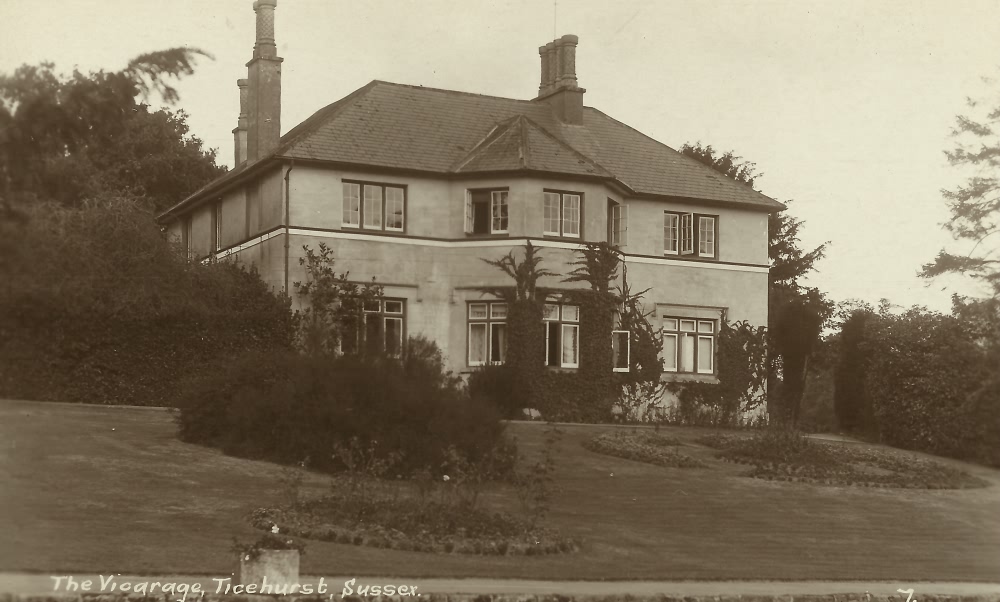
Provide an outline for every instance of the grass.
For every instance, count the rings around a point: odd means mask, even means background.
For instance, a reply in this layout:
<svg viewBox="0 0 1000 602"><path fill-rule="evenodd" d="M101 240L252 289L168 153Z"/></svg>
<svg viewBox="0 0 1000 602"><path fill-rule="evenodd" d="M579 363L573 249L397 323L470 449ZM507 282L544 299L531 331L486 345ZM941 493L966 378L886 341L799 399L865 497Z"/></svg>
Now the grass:
<svg viewBox="0 0 1000 602"><path fill-rule="evenodd" d="M581 443L615 427L566 427L557 457L556 493L548 524L562 534L582 541L579 552L536 557L443 555L311 541L302 562L303 574L399 577L485 577L547 579L751 579L995 581L1000 550L1000 471L944 460L990 482L989 488L956 490L887 490L775 482L741 477L747 467L714 460L715 450L693 444L704 430L669 428L663 432L684 442L693 457L713 465L710 469L671 469L590 452ZM281 466L226 457L217 451L178 442L169 413L157 410L0 401L0 528L6 545L0 546L0 571L222 575L234 570L231 539L253 540L260 534L249 525L248 516L256 508L281 504ZM544 435L544 424L512 424L524 453L538 454ZM500 511L518 503L508 491L485 491L483 504ZM328 479L310 473L303 488L314 495L329 491ZM904 458L920 457L907 452L893 452Z"/></svg>

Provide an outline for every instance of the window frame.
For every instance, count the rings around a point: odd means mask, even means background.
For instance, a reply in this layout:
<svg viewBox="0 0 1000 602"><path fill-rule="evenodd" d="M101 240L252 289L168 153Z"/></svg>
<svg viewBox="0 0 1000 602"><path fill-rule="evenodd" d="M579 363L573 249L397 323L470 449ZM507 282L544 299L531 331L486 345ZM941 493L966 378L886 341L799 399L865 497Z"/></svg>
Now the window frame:
<svg viewBox="0 0 1000 602"><path fill-rule="evenodd" d="M497 360L492 359L494 326L503 326L505 331L507 327L508 305L506 301L490 300L478 300L474 301L467 301L465 318L467 326L466 331L467 336L466 343L466 362L468 367L477 367L489 365L503 365L506 360L506 343L508 339L505 333L504 349L500 350L501 359ZM473 361L471 355L473 349L472 344L472 327L481 325L485 326L485 351L483 361ZM480 305L485 306L485 313L483 317L472 317L472 307ZM502 316L494 316L494 310L502 307L504 311Z"/></svg>
<svg viewBox="0 0 1000 602"><path fill-rule="evenodd" d="M341 228L360 231L377 232L385 232L398 234L405 233L408 221L408 185L404 184L347 179L342 179L342 203ZM378 227L371 225L366 225L365 193L367 187L379 188L380 192L379 207L380 214ZM402 211L401 215L402 225L398 228L387 226L388 220L388 189L399 189L402 194ZM350 185L357 186L358 194L358 224L345 222L346 206L348 196L345 192L345 188Z"/></svg>
<svg viewBox="0 0 1000 602"><path fill-rule="evenodd" d="M222 250L222 200L217 200L212 204L211 217L212 226L211 235L212 238L210 247L212 255Z"/></svg>
<svg viewBox="0 0 1000 602"><path fill-rule="evenodd" d="M631 359L630 355L631 339L631 332L627 330L617 329L612 331L612 371L619 373L626 373L630 372ZM614 359L614 344L616 335L622 335L622 334L626 335L625 338L626 343L625 347L625 367L621 368L616 365Z"/></svg>
<svg viewBox="0 0 1000 602"><path fill-rule="evenodd" d="M543 236L548 237L554 237L571 239L576 240L583 240L585 196L583 192L544 188L542 198ZM549 194L554 195L558 195L559 201L559 207L558 220L559 228L558 232L546 229L545 204ZM577 197L579 203L577 221L577 233L573 234L567 234L565 230L566 218L566 201L567 197Z"/></svg>
<svg viewBox="0 0 1000 602"><path fill-rule="evenodd" d="M465 209L465 221L464 230L466 235L473 236L498 236L509 235L510 219L510 192L508 187L491 187L489 188L472 188L466 190ZM486 205L488 232L475 232L475 208L476 204ZM494 229L494 206L498 199L501 201L500 206L506 207L506 214L500 218L506 220L506 228L500 229ZM489 193L488 201L473 201L473 195L483 193Z"/></svg>
<svg viewBox="0 0 1000 602"><path fill-rule="evenodd" d="M544 328L544 364L546 368L578 369L580 362L580 306L572 303L552 302L554 303L544 303L542 321ZM564 362L564 353L565 335L567 329L576 331L575 362ZM559 337L558 343L558 365L552 365L550 354L550 325L556 325L556 331ZM557 307L556 318L547 318L545 312L547 307ZM576 308L576 317L572 319L566 317L565 308Z"/></svg>
<svg viewBox="0 0 1000 602"><path fill-rule="evenodd" d="M720 218L718 214L711 214L681 211L670 209L664 209L664 233L662 245L664 255L706 260L719 260L719 230ZM712 226L712 253L701 253L702 236L701 229L702 220L711 220ZM676 250L667 249L667 222L668 216L675 216L677 224Z"/></svg>
<svg viewBox="0 0 1000 602"><path fill-rule="evenodd" d="M619 247L628 245L628 205L608 198L608 240L609 245Z"/></svg>
<svg viewBox="0 0 1000 602"><path fill-rule="evenodd" d="M669 314L660 315L661 323L661 335L665 341L668 337L674 339L674 355L672 368L664 360L663 371L681 375L716 375L716 357L718 350L719 320ZM683 338L690 338L692 346L692 370L682 370L682 358ZM707 369L703 367L700 349L700 344L703 339L709 340L711 345ZM687 331L683 327L683 322L693 322L693 329ZM668 328L667 321L675 321L674 328ZM711 330L705 331L701 330L704 325L708 325Z"/></svg>

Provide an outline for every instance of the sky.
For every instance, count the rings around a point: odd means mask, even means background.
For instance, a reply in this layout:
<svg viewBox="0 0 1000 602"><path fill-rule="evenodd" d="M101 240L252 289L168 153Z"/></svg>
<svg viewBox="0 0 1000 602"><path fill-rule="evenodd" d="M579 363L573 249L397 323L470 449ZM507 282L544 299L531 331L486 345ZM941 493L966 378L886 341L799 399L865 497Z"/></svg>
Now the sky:
<svg viewBox="0 0 1000 602"><path fill-rule="evenodd" d="M278 0L275 35L282 63L282 133L321 108L375 79L515 98L534 98L539 78L538 46L569 32L578 36L577 71L585 103L675 148L699 141L758 164L757 189L781 202L791 201L789 212L805 221L801 237L804 250L829 241L828 253L806 284L819 287L834 300L886 298L898 306L922 305L947 312L952 292L979 293L960 277L927 282L916 274L943 246L959 250L941 226L949 214L940 190L956 188L968 174L948 164L943 151L954 146L950 134L957 114L967 112L966 97L980 97L990 90L983 77L1000 77L1000 0L735 1L575 0ZM219 162L232 167L232 136L239 110L237 79L245 76L254 40L252 0L0 0L0 73L10 73L20 65L52 61L60 71L118 70L140 53L179 46L196 47L210 53L178 87L192 133L219 152Z"/></svg>

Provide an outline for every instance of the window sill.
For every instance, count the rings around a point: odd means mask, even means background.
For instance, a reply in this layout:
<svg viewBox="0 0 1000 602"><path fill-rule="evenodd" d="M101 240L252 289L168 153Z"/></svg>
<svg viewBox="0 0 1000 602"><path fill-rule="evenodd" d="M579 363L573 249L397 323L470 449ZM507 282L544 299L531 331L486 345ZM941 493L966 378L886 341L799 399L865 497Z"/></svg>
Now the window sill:
<svg viewBox="0 0 1000 602"><path fill-rule="evenodd" d="M660 382L676 382L681 383L688 382L692 382L712 384L719 384L719 380L716 374L679 373L676 372L662 372Z"/></svg>
<svg viewBox="0 0 1000 602"><path fill-rule="evenodd" d="M510 233L465 233L466 238L473 239L487 239L506 238L510 237Z"/></svg>
<svg viewBox="0 0 1000 602"><path fill-rule="evenodd" d="M543 234L543 238L549 240L553 240L563 242L583 244L584 240L580 237L570 237L551 234Z"/></svg>

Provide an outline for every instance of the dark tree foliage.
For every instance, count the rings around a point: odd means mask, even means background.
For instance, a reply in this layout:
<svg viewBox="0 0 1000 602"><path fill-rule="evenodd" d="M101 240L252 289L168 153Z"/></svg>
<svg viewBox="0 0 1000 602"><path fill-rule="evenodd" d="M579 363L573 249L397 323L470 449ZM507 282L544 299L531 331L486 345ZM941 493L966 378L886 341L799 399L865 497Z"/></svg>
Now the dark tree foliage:
<svg viewBox="0 0 1000 602"><path fill-rule="evenodd" d="M286 297L273 294L256 273L229 262L202 264L188 262L182 251L166 240L145 210L129 199L113 199L72 209L52 203L36 203L24 208L18 220L0 218L0 279L4 284L0 289L0 396L25 399L161 405L173 405L177 381L184 376L212 371L215 361L224 361L248 350L288 349L291 345L295 322Z"/></svg>
<svg viewBox="0 0 1000 602"><path fill-rule="evenodd" d="M965 274L987 285L991 290L994 298L1000 298L1000 131L996 128L1000 119L1000 94L992 89L992 98L981 100L967 99L968 108L980 114L975 117L959 115L952 133L956 145L945 153L950 163L971 173L964 184L952 190L942 190L952 216L944 226L956 240L964 242L972 248L965 254L941 250L933 262L924 265L922 275L929 278L948 273ZM984 80L995 86L997 80Z"/></svg>
<svg viewBox="0 0 1000 602"><path fill-rule="evenodd" d="M743 161L743 157L737 155L732 151L719 154L711 145L703 146L700 141L692 145L686 142L681 148L681 153L695 159L732 179L753 187L755 179L764 175L757 172L755 162Z"/></svg>
<svg viewBox="0 0 1000 602"><path fill-rule="evenodd" d="M823 325L832 313L832 305L817 288L800 286L799 279L815 269L815 264L824 256L827 242L808 252L801 250L799 235L803 222L783 211L769 214L769 245L768 250L771 267L769 272L768 355L768 410L772 420L797 422L810 358L818 342ZM756 171L756 163L745 161L732 151L720 154L710 145L703 147L700 142L695 145L685 144L681 149L682 153L703 163L732 179L752 187L761 174Z"/></svg>
<svg viewBox="0 0 1000 602"><path fill-rule="evenodd" d="M170 81L193 73L194 59L208 54L195 49L177 48L143 55L132 60L126 68L115 72L100 71L87 74L76 71L68 77L56 73L53 63L19 67L13 74L0 76L0 204L9 210L21 201L53 200L67 206L80 206L84 199L127 195L145 200L148 207L160 211L179 201L225 171L215 164L215 150L203 150L201 140L190 135L184 111L154 110L136 97L146 100L155 93L170 105L179 97Z"/></svg>
<svg viewBox="0 0 1000 602"><path fill-rule="evenodd" d="M843 321L839 335L837 360L834 372L834 408L838 424L841 429L852 431L872 426L870 422L871 404L865 392L864 380L865 376L865 359L862 351L865 335L866 322L872 315L872 308L858 308L851 311Z"/></svg>

